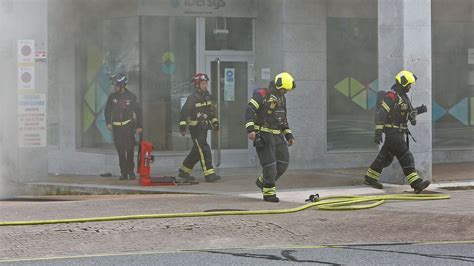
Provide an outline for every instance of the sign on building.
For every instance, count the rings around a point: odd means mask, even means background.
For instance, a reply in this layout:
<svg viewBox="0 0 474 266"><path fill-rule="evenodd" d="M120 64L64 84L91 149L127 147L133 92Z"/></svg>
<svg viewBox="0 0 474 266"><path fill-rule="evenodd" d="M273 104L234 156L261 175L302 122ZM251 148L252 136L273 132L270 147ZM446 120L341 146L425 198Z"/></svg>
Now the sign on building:
<svg viewBox="0 0 474 266"><path fill-rule="evenodd" d="M35 77L34 66L18 66L18 90L34 90L34 85Z"/></svg>
<svg viewBox="0 0 474 266"><path fill-rule="evenodd" d="M17 44L18 50L18 63L19 65L24 64L34 64L35 60L35 55L34 40L18 40L18 46Z"/></svg>
<svg viewBox="0 0 474 266"><path fill-rule="evenodd" d="M17 45L18 53L17 58L18 62L17 66L18 80L18 90L34 90L35 79L34 70L35 57L36 57L34 44L34 40L18 40Z"/></svg>
<svg viewBox="0 0 474 266"><path fill-rule="evenodd" d="M46 94L18 94L18 147L46 147Z"/></svg>
<svg viewBox="0 0 474 266"><path fill-rule="evenodd" d="M233 68L225 68L224 71L225 76L224 83L224 101L234 101L235 99L235 69Z"/></svg>

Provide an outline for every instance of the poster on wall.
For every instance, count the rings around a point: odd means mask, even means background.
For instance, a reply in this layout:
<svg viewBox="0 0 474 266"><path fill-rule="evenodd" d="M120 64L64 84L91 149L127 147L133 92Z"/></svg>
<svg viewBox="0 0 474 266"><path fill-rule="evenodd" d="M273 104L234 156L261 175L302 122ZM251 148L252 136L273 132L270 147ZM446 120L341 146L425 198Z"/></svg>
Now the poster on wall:
<svg viewBox="0 0 474 266"><path fill-rule="evenodd" d="M18 90L34 90L35 77L35 73L34 68L33 66L18 66Z"/></svg>
<svg viewBox="0 0 474 266"><path fill-rule="evenodd" d="M17 44L18 52L18 64L34 64L35 60L35 55L34 40L18 40Z"/></svg>
<svg viewBox="0 0 474 266"><path fill-rule="evenodd" d="M17 66L18 80L18 90L34 90L34 84L35 82L34 77L35 49L34 44L34 40L17 40L17 48L18 52L17 57L18 62Z"/></svg>
<svg viewBox="0 0 474 266"><path fill-rule="evenodd" d="M262 80L266 80L269 81L271 79L270 74L270 68L262 68L261 71L261 78Z"/></svg>
<svg viewBox="0 0 474 266"><path fill-rule="evenodd" d="M22 148L42 147L46 147L46 94L18 94L18 146Z"/></svg>
<svg viewBox="0 0 474 266"><path fill-rule="evenodd" d="M224 71L225 76L224 83L224 101L234 101L235 99L235 69L233 68L225 68Z"/></svg>

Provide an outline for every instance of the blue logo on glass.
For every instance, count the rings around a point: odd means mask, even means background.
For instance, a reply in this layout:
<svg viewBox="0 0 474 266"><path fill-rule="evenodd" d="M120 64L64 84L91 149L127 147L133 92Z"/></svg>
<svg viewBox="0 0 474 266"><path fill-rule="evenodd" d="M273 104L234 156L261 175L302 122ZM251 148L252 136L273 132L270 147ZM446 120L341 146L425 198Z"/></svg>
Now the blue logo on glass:
<svg viewBox="0 0 474 266"><path fill-rule="evenodd" d="M179 5L179 0L170 0L170 3L172 7L177 8Z"/></svg>
<svg viewBox="0 0 474 266"><path fill-rule="evenodd" d="M234 78L233 76L234 74L232 70L230 70L226 72L226 81L231 82L233 82Z"/></svg>

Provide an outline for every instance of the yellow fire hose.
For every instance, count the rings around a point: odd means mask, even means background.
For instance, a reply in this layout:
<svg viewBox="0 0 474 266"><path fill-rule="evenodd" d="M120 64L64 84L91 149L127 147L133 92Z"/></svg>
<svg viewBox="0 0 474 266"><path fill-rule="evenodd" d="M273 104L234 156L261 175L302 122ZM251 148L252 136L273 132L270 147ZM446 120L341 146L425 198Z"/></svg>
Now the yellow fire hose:
<svg viewBox="0 0 474 266"><path fill-rule="evenodd" d="M108 221L143 219L171 218L194 217L201 217L231 215L254 215L277 214L282 214L298 212L313 207L322 210L357 210L373 208L382 204L387 200L434 200L449 199L451 195L443 194L390 194L387 195L353 196L334 196L319 198L315 202L311 202L295 208L270 210L240 210L218 211L179 213L152 214L117 216L85 218L70 219L48 220L20 221L0 222L0 226L29 225L55 224L64 223L101 222ZM367 202L367 204L360 204Z"/></svg>

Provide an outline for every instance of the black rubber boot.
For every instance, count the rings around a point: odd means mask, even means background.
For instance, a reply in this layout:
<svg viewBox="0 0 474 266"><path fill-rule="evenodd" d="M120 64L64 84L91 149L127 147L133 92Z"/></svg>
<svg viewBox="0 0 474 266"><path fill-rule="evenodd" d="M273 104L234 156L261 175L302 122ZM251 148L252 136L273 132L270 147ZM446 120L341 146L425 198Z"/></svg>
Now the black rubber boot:
<svg viewBox="0 0 474 266"><path fill-rule="evenodd" d="M178 177L183 179L187 182L194 181L195 179L195 177L185 172L180 169L178 175Z"/></svg>
<svg viewBox="0 0 474 266"><path fill-rule="evenodd" d="M207 182L214 182L220 179L221 177L219 175L213 174L209 174L211 175L205 176L206 183Z"/></svg>
<svg viewBox="0 0 474 266"><path fill-rule="evenodd" d="M257 178L255 183L257 187L261 190L263 189L264 185L259 179L260 178Z"/></svg>
<svg viewBox="0 0 474 266"><path fill-rule="evenodd" d="M275 195L264 195L263 197L264 201L273 202L279 202L279 198Z"/></svg>
<svg viewBox="0 0 474 266"><path fill-rule="evenodd" d="M418 194L420 193L430 185L430 181L426 180L423 180L420 178L411 183L411 186L414 190L416 194Z"/></svg>
<svg viewBox="0 0 474 266"><path fill-rule="evenodd" d="M128 177L129 180L136 180L136 176L134 172L133 172L129 174Z"/></svg>
<svg viewBox="0 0 474 266"><path fill-rule="evenodd" d="M367 176L365 176L364 180L364 184L365 184L369 186L373 187L377 189L383 189L383 185L381 183L374 179Z"/></svg>
<svg viewBox="0 0 474 266"><path fill-rule="evenodd" d="M126 174L121 174L120 178L118 179L121 180L127 180L128 178Z"/></svg>

